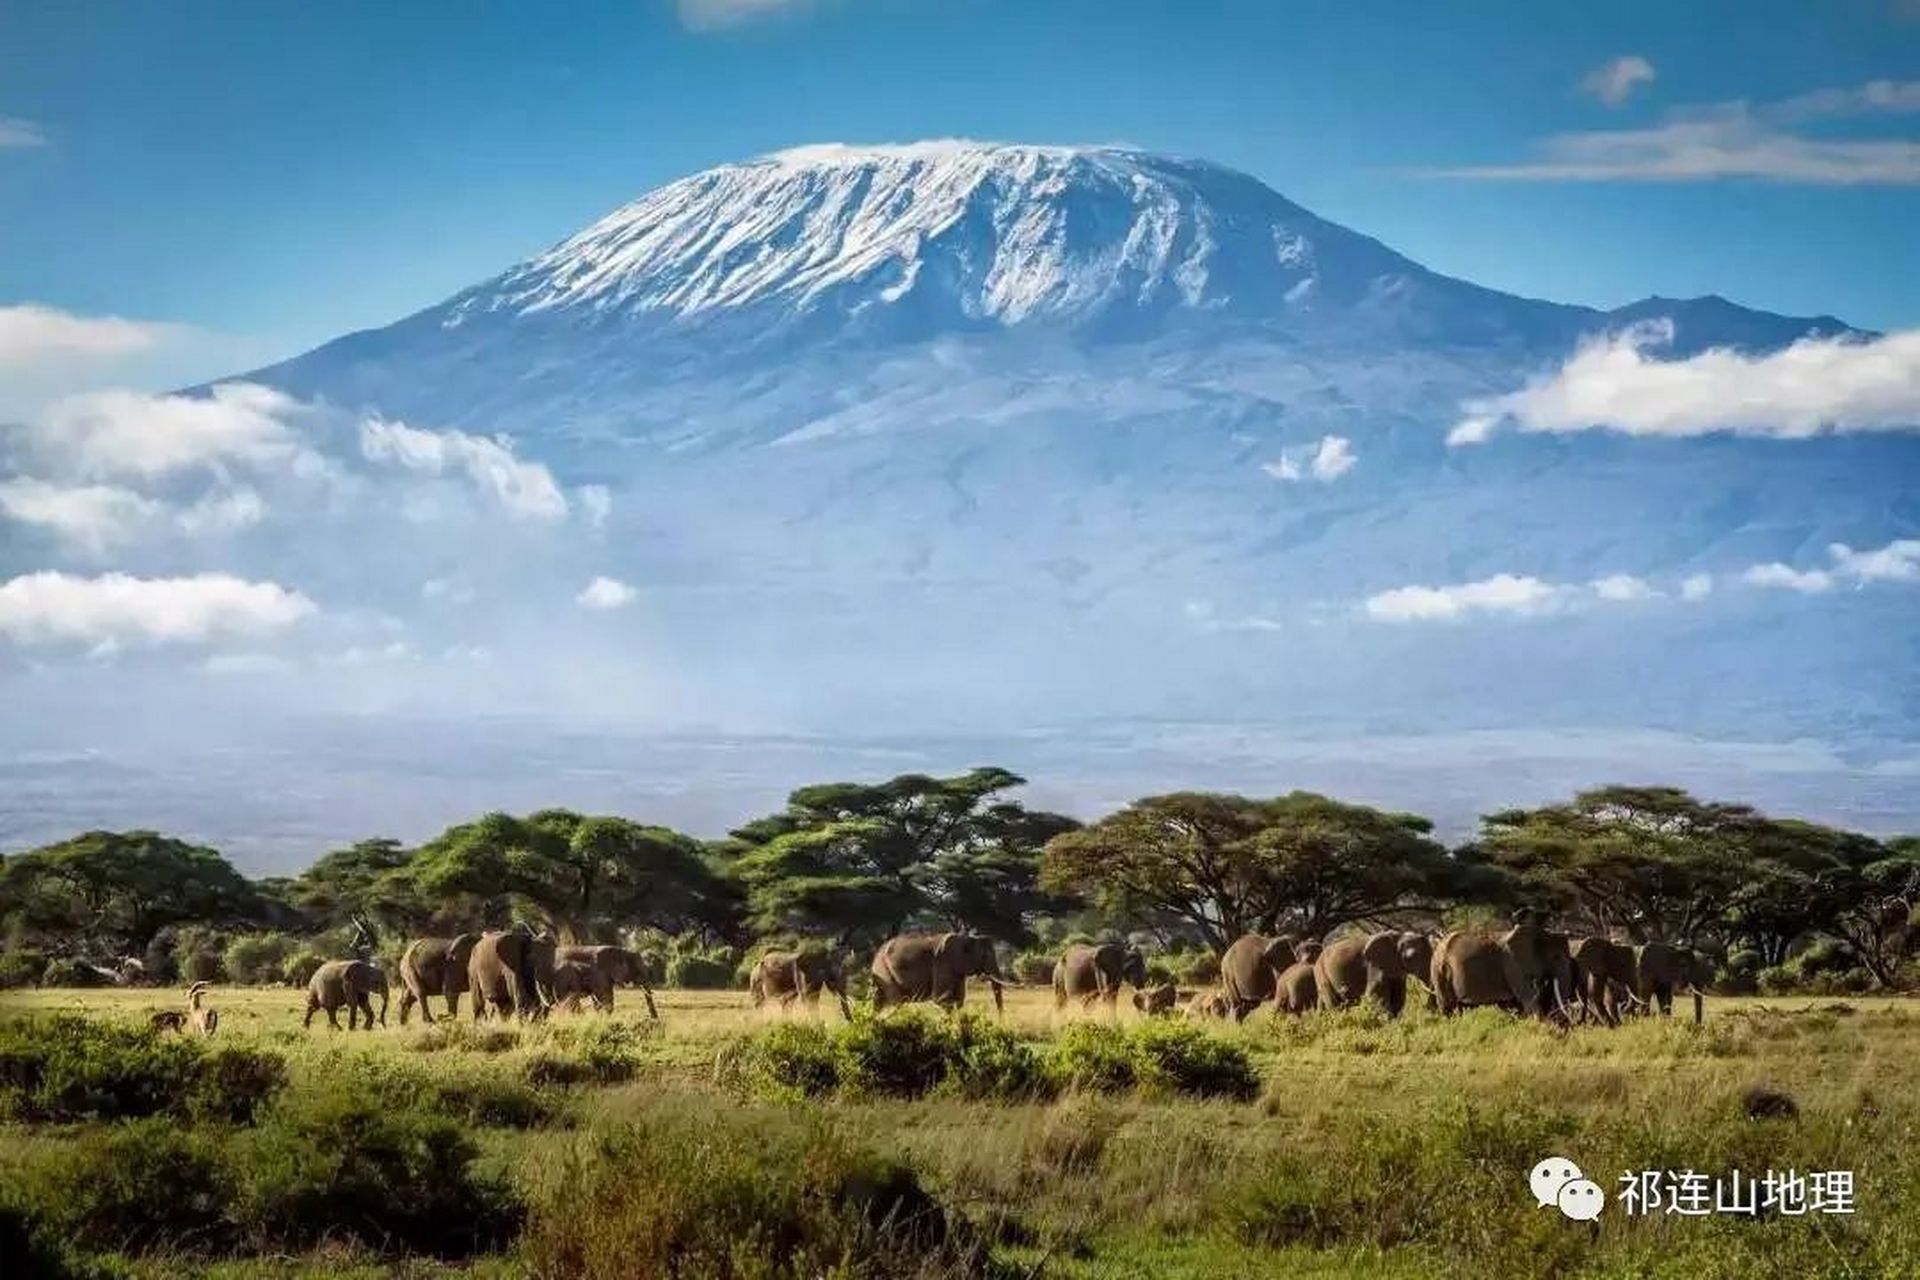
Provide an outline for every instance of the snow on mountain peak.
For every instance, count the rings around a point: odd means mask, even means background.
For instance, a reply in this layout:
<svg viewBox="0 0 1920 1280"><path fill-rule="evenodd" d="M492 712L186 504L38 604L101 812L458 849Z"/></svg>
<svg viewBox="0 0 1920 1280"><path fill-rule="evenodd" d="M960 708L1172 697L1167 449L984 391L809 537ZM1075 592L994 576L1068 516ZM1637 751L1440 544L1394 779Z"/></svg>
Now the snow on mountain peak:
<svg viewBox="0 0 1920 1280"><path fill-rule="evenodd" d="M1155 312L1184 309L1272 314L1307 304L1328 250L1367 277L1419 269L1371 241L1314 218L1245 174L1202 162L1114 147L1033 146L938 140L866 147L831 144L800 147L699 173L659 188L460 299L445 321L456 325L477 312L534 313L579 310L677 318L768 304L795 313L834 312L852 317L877 306L944 322L1015 324L1035 319L1080 320L1117 308Z"/></svg>

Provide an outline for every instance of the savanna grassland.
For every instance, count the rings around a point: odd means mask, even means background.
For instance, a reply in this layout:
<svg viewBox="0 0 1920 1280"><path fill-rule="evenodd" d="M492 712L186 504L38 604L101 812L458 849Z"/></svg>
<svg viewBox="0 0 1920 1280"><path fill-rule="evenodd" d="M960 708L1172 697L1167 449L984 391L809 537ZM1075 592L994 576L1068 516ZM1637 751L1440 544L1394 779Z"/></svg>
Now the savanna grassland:
<svg viewBox="0 0 1920 1280"><path fill-rule="evenodd" d="M977 1007L958 1022L937 1014L770 1019L733 992L662 991L657 1025L625 994L615 1014L559 1015L533 1028L458 1022L360 1032L301 1029L302 995L285 989L219 988L220 1030L169 1104L125 1091L156 1042L135 1028L172 996L152 990L30 991L0 996L0 1098L12 1118L0 1132L9 1244L48 1274L626 1277L949 1276L1841 1276L1920 1275L1920 1004L1898 999L1709 1000L1705 1025L1654 1019L1563 1031L1487 1009L1442 1021L1417 1008L1395 1023L1368 1008L1192 1031L1122 1015L1057 1018L1049 992L1013 989L1001 1023ZM1528 1195L1527 1171L1547 1154L1567 1155L1610 1192L1624 1170L1853 1170L1857 1205L1853 1215L1627 1218L1615 1200L1597 1224L1572 1223ZM120 1068L48 1064L30 1087L19 1064L67 1036L78 1056L121 1054ZM89 1027L127 1027L118 1048L91 1044Z"/></svg>

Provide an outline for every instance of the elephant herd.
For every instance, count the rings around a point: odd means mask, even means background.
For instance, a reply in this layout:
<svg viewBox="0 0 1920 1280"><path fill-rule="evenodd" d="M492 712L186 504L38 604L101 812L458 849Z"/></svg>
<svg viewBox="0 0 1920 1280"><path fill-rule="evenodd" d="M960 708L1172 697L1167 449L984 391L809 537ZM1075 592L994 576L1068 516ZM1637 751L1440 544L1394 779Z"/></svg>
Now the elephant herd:
<svg viewBox="0 0 1920 1280"><path fill-rule="evenodd" d="M418 938L404 951L399 965L400 993L398 1016L403 1026L417 1006L425 1023L434 1021L429 997L443 998L448 1017L458 1017L460 995L469 994L475 1021L490 1011L501 1017L538 1018L555 1006L578 1009L583 998L600 1010L612 1010L616 985L629 982L639 986L651 1017L659 1017L640 955L623 947L607 945L561 945L549 936L517 928L445 938ZM376 1023L371 997L379 995L378 1023L385 1026L389 986L385 971L371 961L356 959L330 961L315 971L309 983L305 1025L310 1026L315 1013L322 1011L337 1029L337 1010L348 1009L350 1030L364 1018L368 1030Z"/></svg>
<svg viewBox="0 0 1920 1280"><path fill-rule="evenodd" d="M1266 1003L1278 1012L1298 1014L1313 1008L1342 1008L1372 999L1392 1017L1404 1010L1410 979L1427 987L1430 1006L1443 1015L1474 1006L1495 1006L1566 1023L1577 1019L1617 1025L1624 1014L1655 1011L1670 1016L1675 991L1691 992L1696 1022L1702 1017L1702 993L1709 977L1706 964L1690 951L1661 941L1633 946L1598 937L1575 938L1531 923L1504 930L1456 930L1436 939L1417 931L1383 931L1345 936L1323 945L1286 937L1242 936L1222 957L1218 988L1195 995L1186 1006L1191 1015L1242 1019ZM1135 1001L1145 1008L1151 997L1145 993Z"/></svg>
<svg viewBox="0 0 1920 1280"><path fill-rule="evenodd" d="M555 1006L578 1009L584 997L597 1009L612 1010L615 987L626 982L640 987L651 1017L659 1018L642 956L621 946L573 946L517 926L511 930L414 940L400 959L399 1020L404 1026L414 1008L431 1024L430 996L443 998L448 1017L458 1017L460 995L470 995L472 1017L540 1018ZM899 935L882 945L871 962L872 997L875 1008L921 1001L955 1008L964 1001L967 979L980 976L989 983L997 1010L1003 1007L1002 987L1007 984L990 938L962 932ZM783 1010L800 1001L816 1007L823 993L832 992L844 1016L852 1017L846 986L837 964L822 952L772 950L761 955L749 978L749 992L756 1008L775 1001ZM321 1011L337 1029L337 1010L349 1011L348 1029L386 1023L388 984L384 970L368 960L330 961L315 972L309 984L305 1026ZM377 1015L371 1002L374 995L381 997Z"/></svg>
<svg viewBox="0 0 1920 1280"><path fill-rule="evenodd" d="M1708 973L1692 951L1657 941L1635 947L1598 937L1575 937L1526 923L1504 931L1456 930L1437 939L1413 930L1347 935L1326 943L1250 934L1239 938L1223 953L1217 987L1189 995L1168 984L1150 985L1142 952L1122 942L1068 947L1053 968L1055 1005L1115 1008L1124 986L1134 987L1134 1006L1150 1015L1174 1013L1184 996L1186 1015L1241 1020L1264 1005L1289 1014L1374 1001L1393 1017L1403 1012L1410 980L1426 987L1428 1005L1444 1015L1472 1006L1496 1006L1557 1021L1597 1021L1615 1026L1627 1013L1656 1011L1670 1016L1675 991L1691 992L1697 1022ZM659 1016L639 953L614 945L566 945L520 926L509 930L414 940L400 959L399 1019L404 1026L414 1008L431 1024L430 997L443 998L447 1016L458 1017L460 995L471 996L472 1017L540 1018L554 1007L612 1009L617 985L638 985L652 1018ZM880 945L870 964L873 1008L926 1001L951 1009L963 1004L969 978L985 979L997 1011L1004 1008L1003 987L1015 984L1001 971L992 939L966 932L900 934ZM818 951L769 950L754 965L747 985L754 1007L815 1006L829 992L845 1017L852 1016L845 980L833 957ZM321 1011L336 1028L338 1009L348 1009L349 1028L386 1022L388 981L380 966L357 959L328 962L310 980L305 1026Z"/></svg>

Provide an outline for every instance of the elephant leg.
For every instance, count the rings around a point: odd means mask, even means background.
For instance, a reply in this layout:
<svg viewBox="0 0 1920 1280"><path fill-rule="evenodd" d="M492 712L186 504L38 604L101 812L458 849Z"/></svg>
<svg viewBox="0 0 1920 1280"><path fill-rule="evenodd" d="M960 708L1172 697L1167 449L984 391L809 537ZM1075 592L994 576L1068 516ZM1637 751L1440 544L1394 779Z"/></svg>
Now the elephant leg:
<svg viewBox="0 0 1920 1280"><path fill-rule="evenodd" d="M454 986L447 989L444 994L447 1005L447 1017L457 1019L459 1010L459 1000L461 993L461 988ZM425 1004L424 998L421 1003Z"/></svg>
<svg viewBox="0 0 1920 1280"><path fill-rule="evenodd" d="M406 1026L416 999L412 985L403 985L403 990L398 1003L397 1015L400 1025ZM421 1001L423 1022L430 1025L433 1020Z"/></svg>
<svg viewBox="0 0 1920 1280"><path fill-rule="evenodd" d="M318 1011L319 1007L318 1003L310 998L308 1004L303 1023L303 1029L310 1029L311 1024L314 1013Z"/></svg>
<svg viewBox="0 0 1920 1280"><path fill-rule="evenodd" d="M337 1006L328 1005L324 1007L331 1029L337 1031L341 1029L337 1019Z"/></svg>

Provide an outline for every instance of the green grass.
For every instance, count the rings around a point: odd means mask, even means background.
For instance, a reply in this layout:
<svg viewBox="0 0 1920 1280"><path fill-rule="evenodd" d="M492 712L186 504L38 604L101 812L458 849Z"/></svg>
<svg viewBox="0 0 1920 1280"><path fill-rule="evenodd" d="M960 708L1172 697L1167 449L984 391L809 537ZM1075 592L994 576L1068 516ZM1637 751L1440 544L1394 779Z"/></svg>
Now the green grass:
<svg viewBox="0 0 1920 1280"><path fill-rule="evenodd" d="M1036 1275L1082 1278L1250 1275L1920 1276L1920 1001L1710 1000L1706 1025L1657 1020L1561 1032L1488 1010L1442 1021L1417 1010L1393 1023L1368 1010L1209 1028L1252 1062L1259 1086L1253 1101L1187 1099L1175 1088L1096 1093L1073 1089L1044 1100L972 1100L952 1088L909 1099L838 1088L823 1098L767 1097L729 1082L716 1065L771 1022L738 993L661 991L658 1025L625 998L615 1016L587 1014L526 1028L461 1023L357 1032L300 1029L302 993L281 989L219 989L222 1044L284 1055L290 1084L262 1125L300 1129L342 1089L468 1133L476 1182L508 1185L525 1208L527 1227L511 1249L446 1263L373 1239L284 1245L274 1258L161 1252L116 1263L132 1275L451 1274L550 1276L606 1274L666 1237L681 1242L646 1264L662 1275ZM1594 1228L1532 1205L1525 1173L1548 1153L1570 1156L1607 1188L1628 1168L1845 1168L1856 1172L1858 1212L1850 1218L1748 1220L1626 1219L1614 1203ZM0 1185L38 1177L107 1129L96 1124L0 1126ZM174 1000L172 992L15 991L0 995L0 1014L65 1010L132 1024ZM888 1185L953 1225L939 1247L904 1248L867 1214L872 1185ZM1006 1027L1049 1062L1064 1048L1048 992L1010 991ZM711 1206L740 1200L777 1228L718 1246ZM1795 1100L1795 1119L1748 1119L1742 1099L1762 1084ZM280 1148L215 1125L197 1131L234 1152ZM556 1197L562 1185L590 1186L610 1225ZM332 1176L299 1149L283 1158L310 1185ZM1104 1046L1111 1038L1080 1029L1066 1040ZM280 1194L249 1168L250 1195Z"/></svg>

